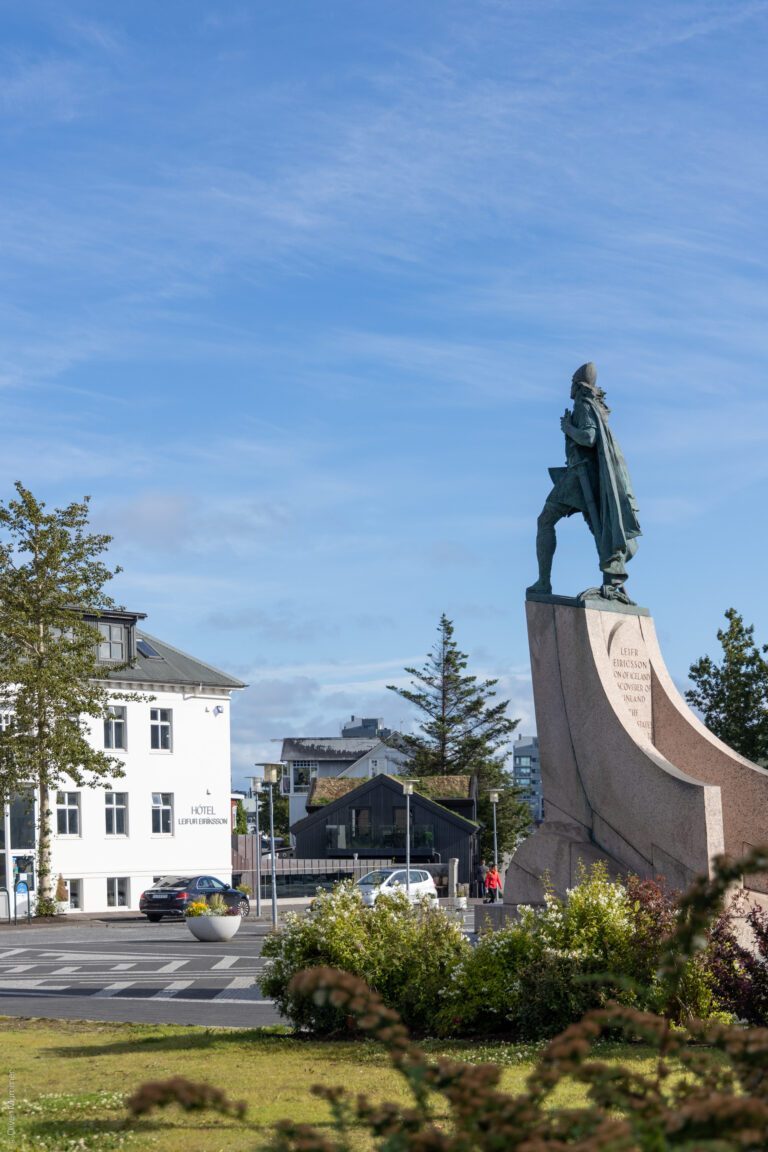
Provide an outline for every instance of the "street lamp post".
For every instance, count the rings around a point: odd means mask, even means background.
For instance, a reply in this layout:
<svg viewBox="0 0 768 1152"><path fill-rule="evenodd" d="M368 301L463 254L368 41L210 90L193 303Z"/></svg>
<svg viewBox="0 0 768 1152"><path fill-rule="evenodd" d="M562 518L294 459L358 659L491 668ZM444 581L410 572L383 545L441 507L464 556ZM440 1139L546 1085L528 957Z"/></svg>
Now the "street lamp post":
<svg viewBox="0 0 768 1152"><path fill-rule="evenodd" d="M409 781L404 781L402 785L404 794L406 799L406 891L408 899L410 900L410 798L413 793L413 783Z"/></svg>
<svg viewBox="0 0 768 1152"><path fill-rule="evenodd" d="M257 843L256 866L256 908L257 918L261 917L261 841L259 817L259 809L261 797L263 790L263 781L258 778L252 778L251 782L252 792L256 794L256 835Z"/></svg>
<svg viewBox="0 0 768 1152"><path fill-rule="evenodd" d="M269 787L270 835L271 898L272 904L272 926L273 930L277 929L276 878L275 873L275 849L273 803L273 788L277 780L277 767L272 765L264 765L264 778Z"/></svg>
<svg viewBox="0 0 768 1152"><path fill-rule="evenodd" d="M493 809L493 825L494 847L494 868L498 869L497 825L497 806L500 794L499 790L489 790L489 796Z"/></svg>

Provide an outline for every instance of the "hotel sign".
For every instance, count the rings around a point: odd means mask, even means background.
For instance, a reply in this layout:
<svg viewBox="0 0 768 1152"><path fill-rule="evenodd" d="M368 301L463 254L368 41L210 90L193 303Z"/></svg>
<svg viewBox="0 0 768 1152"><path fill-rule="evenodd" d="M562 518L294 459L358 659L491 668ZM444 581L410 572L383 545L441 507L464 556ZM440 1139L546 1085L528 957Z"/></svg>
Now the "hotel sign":
<svg viewBox="0 0 768 1152"><path fill-rule="evenodd" d="M214 805L191 805L189 809L190 816L177 818L177 825L224 825L228 823L227 817L216 817Z"/></svg>

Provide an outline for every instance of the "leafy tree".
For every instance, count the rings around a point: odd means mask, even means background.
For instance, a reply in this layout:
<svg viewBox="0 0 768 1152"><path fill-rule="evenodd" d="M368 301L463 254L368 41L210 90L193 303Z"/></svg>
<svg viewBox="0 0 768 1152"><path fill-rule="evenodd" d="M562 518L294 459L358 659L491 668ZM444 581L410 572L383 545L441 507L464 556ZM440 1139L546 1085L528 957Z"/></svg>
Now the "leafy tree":
<svg viewBox="0 0 768 1152"><path fill-rule="evenodd" d="M114 699L142 699L135 695L110 693L103 682L105 670L97 663L97 646L101 638L95 621L101 611L116 607L103 589L119 569L110 570L100 558L112 538L88 532L88 499L51 512L17 481L15 486L18 498L0 506L0 708L10 721L0 732L0 799L31 786L39 790L38 849L37 857L38 915L53 912L50 870L50 793L67 780L86 787L124 775L119 760L91 747L86 732L87 718L103 718Z"/></svg>
<svg viewBox="0 0 768 1152"><path fill-rule="evenodd" d="M242 800L238 799L236 803L235 822L235 826L234 830L236 834L244 835L248 833L247 816Z"/></svg>
<svg viewBox="0 0 768 1152"><path fill-rule="evenodd" d="M287 842L289 837L289 797L280 793L276 784L273 793L273 815L275 836L282 836ZM266 788L257 799L259 810L259 826L261 837L269 837L269 801L268 792Z"/></svg>
<svg viewBox="0 0 768 1152"><path fill-rule="evenodd" d="M287 843L289 836L289 799L287 795L281 795L276 792L273 804L273 810L275 834L283 837Z"/></svg>
<svg viewBox="0 0 768 1152"><path fill-rule="evenodd" d="M764 762L768 756L768 663L764 658L768 645L759 648L754 642L754 626L745 626L742 616L732 607L725 612L728 629L718 631L717 638L723 648L723 660L719 665L706 655L690 666L689 675L695 686L685 692L686 700L700 711L708 728L729 746L750 760Z"/></svg>
<svg viewBox="0 0 768 1152"><path fill-rule="evenodd" d="M499 789L500 795L497 810L497 832L499 853L512 850L531 825L531 811L504 767L509 754L505 747L519 721L509 719L507 715L508 700L494 703L496 679L478 682L477 677L466 674L468 658L456 645L452 623L443 613L438 628L438 638L422 669L406 668L406 672L413 677L410 688L386 686L416 707L423 717L417 733L394 733L387 742L407 755L406 773L416 778L443 775L478 775L478 816L484 827L481 837L481 853L488 861L493 855L493 810L488 794L489 789Z"/></svg>

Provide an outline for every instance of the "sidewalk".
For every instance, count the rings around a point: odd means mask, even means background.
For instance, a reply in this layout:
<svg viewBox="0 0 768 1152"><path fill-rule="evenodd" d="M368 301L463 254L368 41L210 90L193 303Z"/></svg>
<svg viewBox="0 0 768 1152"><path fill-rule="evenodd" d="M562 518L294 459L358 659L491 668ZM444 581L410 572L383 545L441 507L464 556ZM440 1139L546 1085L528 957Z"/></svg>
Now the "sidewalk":
<svg viewBox="0 0 768 1152"><path fill-rule="evenodd" d="M4 929L71 927L76 925L126 923L148 923L146 916L138 911L127 909L123 911L89 913L83 912L72 912L50 917L32 917L31 922L27 921L26 915L19 915L17 925L4 918L0 921L0 932ZM257 918L254 903L247 919L248 924L271 924L271 905L267 902L262 901L262 914ZM278 901L278 921L284 912L307 906L311 903L311 898ZM181 917L166 917L164 922L169 923L177 920L181 921Z"/></svg>
<svg viewBox="0 0 768 1152"><path fill-rule="evenodd" d="M17 925L3 918L0 922L0 931L25 927L33 928L56 928L97 923L105 925L125 923L147 923L146 917L137 911L125 909L121 911L88 913L84 912L74 912L48 917L32 917L31 922L27 921L26 916L19 915ZM305 909L311 904L314 897L277 899L278 923L285 912ZM263 925L267 927L271 926L271 901L262 899L262 914L257 918L255 902L251 906L251 910L246 922L251 925ZM466 923L478 923L477 908L483 908L483 900L474 898L469 898L466 910ZM453 911L452 899L440 899L440 906L447 912ZM177 918L166 917L165 922L170 923Z"/></svg>

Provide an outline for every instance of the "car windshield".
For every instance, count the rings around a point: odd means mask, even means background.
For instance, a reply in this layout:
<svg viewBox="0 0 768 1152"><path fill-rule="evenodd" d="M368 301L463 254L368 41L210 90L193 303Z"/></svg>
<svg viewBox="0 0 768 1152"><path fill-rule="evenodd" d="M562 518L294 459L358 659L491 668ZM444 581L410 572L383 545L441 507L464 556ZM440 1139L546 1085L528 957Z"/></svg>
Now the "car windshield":
<svg viewBox="0 0 768 1152"><path fill-rule="evenodd" d="M381 885L393 875L393 870L376 870L366 875L356 882L358 886L374 886Z"/></svg>
<svg viewBox="0 0 768 1152"><path fill-rule="evenodd" d="M165 877L160 880L153 885L153 889L174 888L182 888L190 886L193 882L193 878Z"/></svg>

